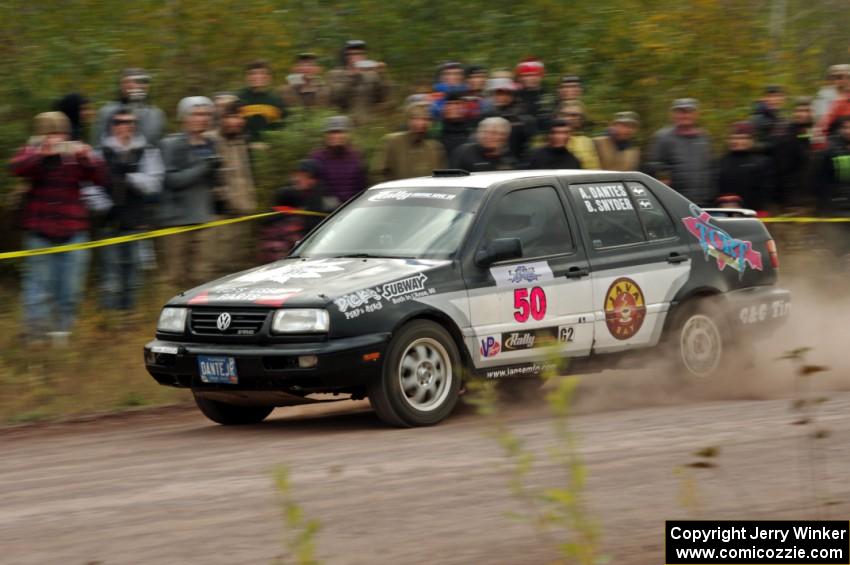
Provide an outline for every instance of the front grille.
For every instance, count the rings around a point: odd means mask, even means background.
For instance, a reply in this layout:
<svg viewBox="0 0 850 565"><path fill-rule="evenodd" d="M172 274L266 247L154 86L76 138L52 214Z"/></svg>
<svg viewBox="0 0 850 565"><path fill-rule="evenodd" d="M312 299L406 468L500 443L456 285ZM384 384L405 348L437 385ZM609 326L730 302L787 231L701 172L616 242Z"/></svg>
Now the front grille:
<svg viewBox="0 0 850 565"><path fill-rule="evenodd" d="M190 319L190 327L193 334L212 336L251 336L260 332L271 310L267 309L253 309L249 310L231 309L198 309L191 310ZM230 318L229 326L223 331L218 328L218 318L225 313L229 314Z"/></svg>

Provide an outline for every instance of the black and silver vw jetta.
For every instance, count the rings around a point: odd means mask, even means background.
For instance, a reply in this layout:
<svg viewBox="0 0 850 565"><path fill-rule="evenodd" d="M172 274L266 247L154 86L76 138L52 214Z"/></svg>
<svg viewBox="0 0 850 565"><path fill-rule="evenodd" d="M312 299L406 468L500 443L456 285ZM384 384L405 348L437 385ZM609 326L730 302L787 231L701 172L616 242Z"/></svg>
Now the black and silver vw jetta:
<svg viewBox="0 0 850 565"><path fill-rule="evenodd" d="M465 378L520 379L534 385L555 355L572 360L570 371L593 371L658 347L686 378L706 378L745 362L747 341L767 334L789 316L790 292L776 287L778 258L773 240L762 222L742 214L718 214L698 207L659 182L643 174L595 171L521 171L475 174L449 170L428 177L378 184L353 199L314 229L286 259L225 277L174 296L161 311L155 339L145 346L146 369L162 385L190 388L202 413L221 424L257 423L276 407L309 402L320 392L368 398L381 420L399 426L433 425L452 413Z"/></svg>

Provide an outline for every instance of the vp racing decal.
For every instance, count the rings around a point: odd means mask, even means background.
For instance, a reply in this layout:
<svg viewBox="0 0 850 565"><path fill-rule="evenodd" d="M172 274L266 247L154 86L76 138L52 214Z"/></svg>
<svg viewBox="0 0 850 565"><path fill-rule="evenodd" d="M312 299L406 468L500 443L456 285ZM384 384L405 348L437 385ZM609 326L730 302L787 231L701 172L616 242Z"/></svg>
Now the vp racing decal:
<svg viewBox="0 0 850 565"><path fill-rule="evenodd" d="M634 336L642 326L646 315L646 307L643 292L635 281L626 277L621 277L612 282L606 293L604 307L606 325L613 338L620 340L625 340Z"/></svg>
<svg viewBox="0 0 850 565"><path fill-rule="evenodd" d="M739 279L742 278L747 265L756 270L763 270L761 253L753 249L752 242L734 238L723 230L711 224L711 215L692 204L690 210L693 216L681 219L688 231L698 240L707 261L710 256L716 258L718 268L722 271L727 265L739 272Z"/></svg>

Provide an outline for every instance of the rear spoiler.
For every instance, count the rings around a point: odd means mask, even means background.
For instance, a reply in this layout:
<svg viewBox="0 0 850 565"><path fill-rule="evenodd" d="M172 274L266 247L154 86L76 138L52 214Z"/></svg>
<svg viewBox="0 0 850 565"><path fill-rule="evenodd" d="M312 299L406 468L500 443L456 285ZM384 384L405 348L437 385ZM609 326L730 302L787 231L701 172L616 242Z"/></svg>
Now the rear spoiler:
<svg viewBox="0 0 850 565"><path fill-rule="evenodd" d="M702 210L708 213L713 217L740 218L757 218L757 212L751 209L735 208L702 208Z"/></svg>

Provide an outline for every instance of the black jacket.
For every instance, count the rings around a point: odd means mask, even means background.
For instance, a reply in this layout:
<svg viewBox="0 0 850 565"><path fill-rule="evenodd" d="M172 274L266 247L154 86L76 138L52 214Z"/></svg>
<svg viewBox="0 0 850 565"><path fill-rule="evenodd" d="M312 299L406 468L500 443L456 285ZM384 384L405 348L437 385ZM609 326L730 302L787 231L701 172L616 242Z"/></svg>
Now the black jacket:
<svg viewBox="0 0 850 565"><path fill-rule="evenodd" d="M564 147L552 147L547 145L533 150L529 153L526 169L581 169L582 167L578 159L569 151Z"/></svg>
<svg viewBox="0 0 850 565"><path fill-rule="evenodd" d="M505 152L496 157L489 157L484 153L483 148L476 142L463 144L455 150L451 157L451 168L462 169L471 172L479 172L516 169L517 164L513 155L509 152Z"/></svg>
<svg viewBox="0 0 850 565"><path fill-rule="evenodd" d="M444 147L447 156L451 156L458 147L470 141L470 136L472 129L472 124L466 120L454 121L448 121L444 120L441 123L439 138Z"/></svg>
<svg viewBox="0 0 850 565"><path fill-rule="evenodd" d="M742 200L741 207L757 210L763 210L771 201L773 184L772 179L772 170L769 159L755 152L747 151L743 152L728 152L717 162L716 196L729 195L738 195Z"/></svg>

